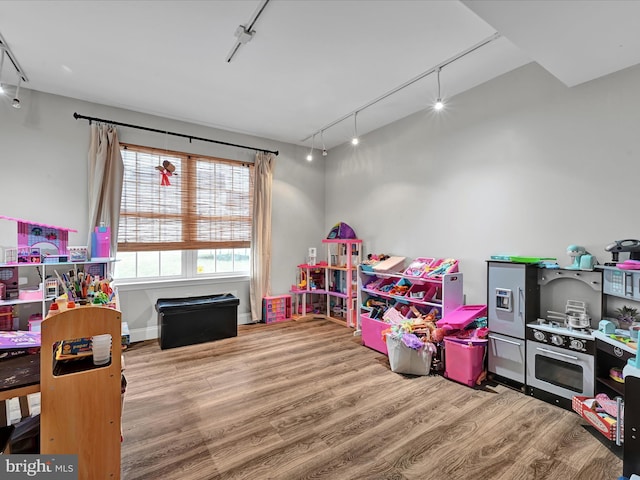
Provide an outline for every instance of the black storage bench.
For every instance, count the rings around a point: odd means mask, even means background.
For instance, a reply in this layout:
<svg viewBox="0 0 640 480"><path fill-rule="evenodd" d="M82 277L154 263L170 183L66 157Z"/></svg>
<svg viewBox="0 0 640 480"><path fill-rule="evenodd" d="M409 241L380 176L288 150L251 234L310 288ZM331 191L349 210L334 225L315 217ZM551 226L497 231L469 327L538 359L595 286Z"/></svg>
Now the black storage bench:
<svg viewBox="0 0 640 480"><path fill-rule="evenodd" d="M171 348L207 342L237 336L237 307L240 300L231 294L215 294L206 296L169 299L158 299L156 303L156 310L158 314L158 336L161 349Z"/></svg>

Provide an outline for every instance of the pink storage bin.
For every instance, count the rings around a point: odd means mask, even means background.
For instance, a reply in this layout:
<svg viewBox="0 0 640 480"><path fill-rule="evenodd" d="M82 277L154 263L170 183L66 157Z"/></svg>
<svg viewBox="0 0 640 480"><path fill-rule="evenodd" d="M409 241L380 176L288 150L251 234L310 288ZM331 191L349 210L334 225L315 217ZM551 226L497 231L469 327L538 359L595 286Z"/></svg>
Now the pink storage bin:
<svg viewBox="0 0 640 480"><path fill-rule="evenodd" d="M371 282L364 286L364 288L373 291L387 293L391 287L395 285L395 280L391 278L385 278L383 279L375 279Z"/></svg>
<svg viewBox="0 0 640 480"><path fill-rule="evenodd" d="M427 269L435 259L433 258L419 257L414 259L405 270L404 273L405 276L420 277L424 275Z"/></svg>
<svg viewBox="0 0 640 480"><path fill-rule="evenodd" d="M40 290L20 290L19 293L19 300L42 300L44 297L44 293L42 289L38 289Z"/></svg>
<svg viewBox="0 0 640 480"><path fill-rule="evenodd" d="M423 278L439 278L446 274L454 273L458 273L458 260L452 259L437 259L429 266L429 270L422 274Z"/></svg>
<svg viewBox="0 0 640 480"><path fill-rule="evenodd" d="M445 337L445 371L444 376L447 378L471 387L475 385L478 378L484 370L484 362L486 347L486 342L471 344L462 343Z"/></svg>
<svg viewBox="0 0 640 480"><path fill-rule="evenodd" d="M29 327L29 331L40 332L41 332L41 323L43 320L43 318L41 314L34 314L29 317L28 323Z"/></svg>
<svg viewBox="0 0 640 480"><path fill-rule="evenodd" d="M361 315L361 336L363 345L364 345L388 356L388 352L386 342L382 336L382 332L390 327L388 323L373 319L365 315Z"/></svg>
<svg viewBox="0 0 640 480"><path fill-rule="evenodd" d="M413 300L424 302L428 302L432 300L436 295L437 291L437 286L431 283L427 283L421 284L417 283L412 285L408 292L407 297Z"/></svg>
<svg viewBox="0 0 640 480"><path fill-rule="evenodd" d="M486 316L487 312L487 305L464 305L457 308L452 312L446 315L441 319L436 322L436 326L442 328L447 326L456 330L464 328L477 318Z"/></svg>

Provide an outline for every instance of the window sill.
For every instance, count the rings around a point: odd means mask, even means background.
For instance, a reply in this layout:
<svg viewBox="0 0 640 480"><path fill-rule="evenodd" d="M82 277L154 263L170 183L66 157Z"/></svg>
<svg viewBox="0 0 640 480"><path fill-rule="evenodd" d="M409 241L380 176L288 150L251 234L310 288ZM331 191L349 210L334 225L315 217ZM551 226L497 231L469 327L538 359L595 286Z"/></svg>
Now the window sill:
<svg viewBox="0 0 640 480"><path fill-rule="evenodd" d="M186 287L207 284L214 284L233 283L248 282L250 278L249 275L241 274L234 275L210 277L188 278L156 279L151 279L121 280L123 281L114 280L114 286L121 291L126 291L147 290L155 288L164 288L176 286L182 286Z"/></svg>

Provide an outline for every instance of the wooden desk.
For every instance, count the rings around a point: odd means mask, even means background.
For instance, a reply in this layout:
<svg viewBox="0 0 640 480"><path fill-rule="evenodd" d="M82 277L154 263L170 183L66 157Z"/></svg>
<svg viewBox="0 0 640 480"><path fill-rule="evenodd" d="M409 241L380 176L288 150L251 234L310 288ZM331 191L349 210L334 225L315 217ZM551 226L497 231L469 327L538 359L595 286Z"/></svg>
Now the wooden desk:
<svg viewBox="0 0 640 480"><path fill-rule="evenodd" d="M40 392L40 354L29 354L0 361L0 408L6 409L6 400L18 397L20 402L21 413L23 417L29 416L29 412L27 395ZM8 425L8 417L4 414L0 414L0 426L4 426Z"/></svg>

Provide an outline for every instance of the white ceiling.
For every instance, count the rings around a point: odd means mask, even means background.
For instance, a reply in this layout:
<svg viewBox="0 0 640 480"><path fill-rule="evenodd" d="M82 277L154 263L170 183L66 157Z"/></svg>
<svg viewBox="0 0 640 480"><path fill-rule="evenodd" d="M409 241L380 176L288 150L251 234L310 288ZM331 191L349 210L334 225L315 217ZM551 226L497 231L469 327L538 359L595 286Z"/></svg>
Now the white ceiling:
<svg viewBox="0 0 640 480"><path fill-rule="evenodd" d="M238 25L247 23L260 5L261 0L171 1L0 1L0 32L30 79L26 88L293 143L311 145L308 136L498 32L501 37L441 69L442 95L448 98L534 60L570 87L640 62L640 1L606 1L446 0L271 0L254 26L255 37L240 49L229 64L225 60L236 40L234 33ZM357 114L358 132L365 133L429 106L436 96L436 79L433 73ZM354 128L352 116L323 132L327 149L350 139ZM16 83L6 61L1 81Z"/></svg>

